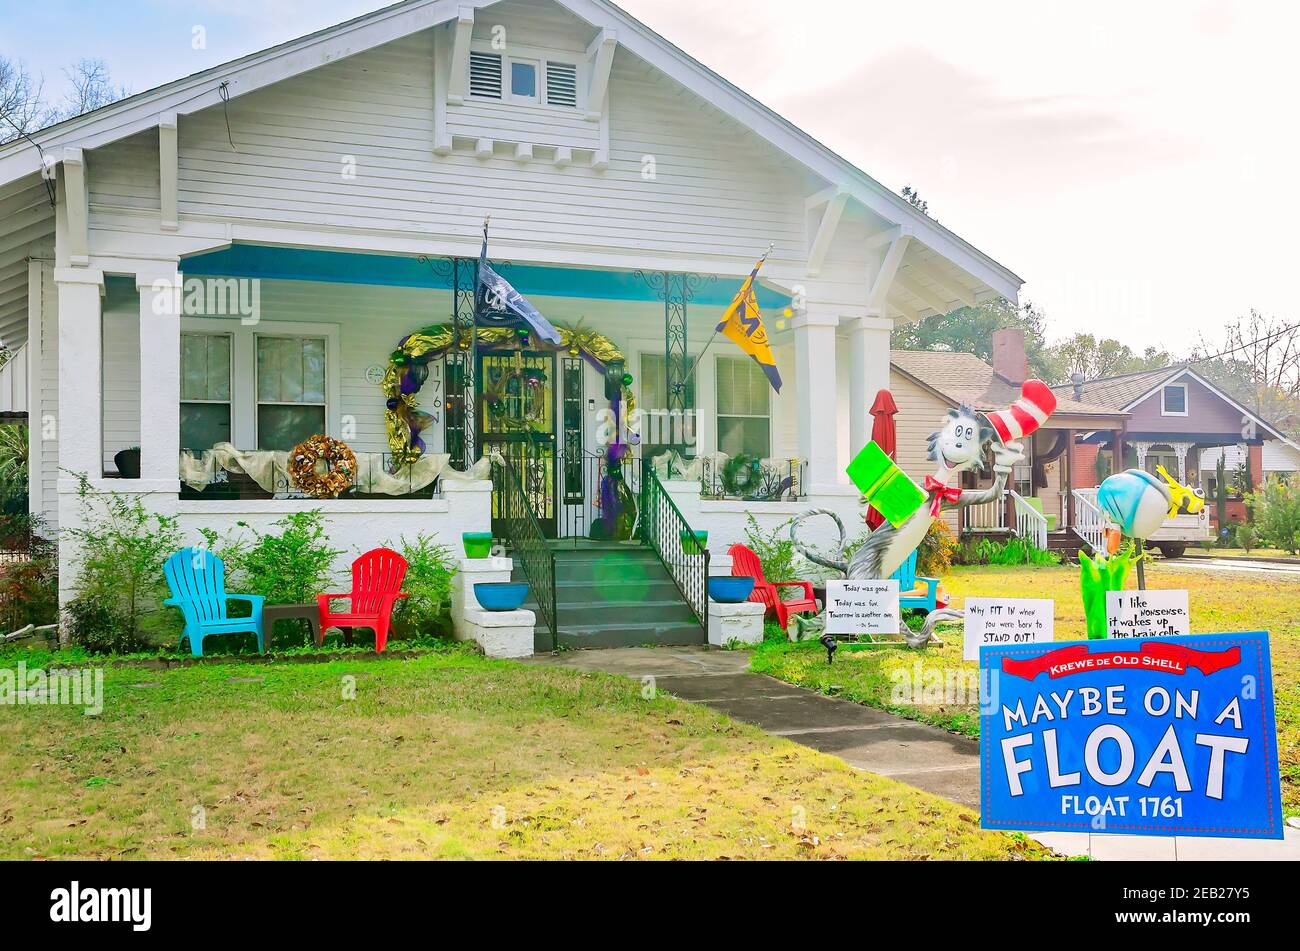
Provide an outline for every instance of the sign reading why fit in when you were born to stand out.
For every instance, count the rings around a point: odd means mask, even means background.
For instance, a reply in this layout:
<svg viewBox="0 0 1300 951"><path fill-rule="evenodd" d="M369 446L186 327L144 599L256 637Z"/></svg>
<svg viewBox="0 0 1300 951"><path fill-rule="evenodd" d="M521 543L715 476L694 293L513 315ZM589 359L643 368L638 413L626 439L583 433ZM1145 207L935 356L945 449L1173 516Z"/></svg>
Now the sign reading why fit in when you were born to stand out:
<svg viewBox="0 0 1300 951"><path fill-rule="evenodd" d="M964 660L979 661L980 647L1049 642L1054 639L1054 601L1049 599L988 598L969 597L965 601L964 638Z"/></svg>

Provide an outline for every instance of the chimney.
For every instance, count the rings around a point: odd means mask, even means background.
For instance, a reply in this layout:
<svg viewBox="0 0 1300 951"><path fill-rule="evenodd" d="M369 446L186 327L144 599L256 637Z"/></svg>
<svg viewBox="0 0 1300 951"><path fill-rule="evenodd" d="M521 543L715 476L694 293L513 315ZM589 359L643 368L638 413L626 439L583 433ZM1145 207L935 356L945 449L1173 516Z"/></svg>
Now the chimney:
<svg viewBox="0 0 1300 951"><path fill-rule="evenodd" d="M994 331L992 335L992 361L995 372L1011 384L1018 386L1028 379L1027 360L1024 343L1024 330L1017 328L1003 328Z"/></svg>

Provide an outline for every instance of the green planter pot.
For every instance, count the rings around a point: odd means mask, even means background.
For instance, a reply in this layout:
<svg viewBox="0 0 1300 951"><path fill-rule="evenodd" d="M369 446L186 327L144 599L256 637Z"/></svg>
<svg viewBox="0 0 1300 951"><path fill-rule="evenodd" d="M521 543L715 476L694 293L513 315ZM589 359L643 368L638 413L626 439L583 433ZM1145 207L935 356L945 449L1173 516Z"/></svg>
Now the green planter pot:
<svg viewBox="0 0 1300 951"><path fill-rule="evenodd" d="M466 557L472 559L482 559L490 556L492 537L491 532L466 532L461 534Z"/></svg>
<svg viewBox="0 0 1300 951"><path fill-rule="evenodd" d="M681 544L684 553L690 555L702 554L707 547L708 531L697 531L681 530L680 535Z"/></svg>

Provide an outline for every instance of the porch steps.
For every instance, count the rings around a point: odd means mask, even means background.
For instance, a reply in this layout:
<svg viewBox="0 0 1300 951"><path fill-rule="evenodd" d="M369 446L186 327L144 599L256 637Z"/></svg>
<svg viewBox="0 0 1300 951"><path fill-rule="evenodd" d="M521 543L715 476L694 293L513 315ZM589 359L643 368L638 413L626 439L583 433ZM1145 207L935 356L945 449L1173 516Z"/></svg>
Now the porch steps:
<svg viewBox="0 0 1300 951"><path fill-rule="evenodd" d="M558 643L561 648L574 649L656 645L667 646L699 645L705 643L704 631L653 550L641 545L557 542L555 548ZM550 650L548 631L537 631L536 650ZM515 577L522 581L520 568L516 564ZM528 607L536 608L531 598Z"/></svg>
<svg viewBox="0 0 1300 951"><path fill-rule="evenodd" d="M1077 562L1080 550L1084 550L1088 547L1086 541L1072 529L1067 528L1047 534L1047 546L1049 550L1058 552L1067 562Z"/></svg>

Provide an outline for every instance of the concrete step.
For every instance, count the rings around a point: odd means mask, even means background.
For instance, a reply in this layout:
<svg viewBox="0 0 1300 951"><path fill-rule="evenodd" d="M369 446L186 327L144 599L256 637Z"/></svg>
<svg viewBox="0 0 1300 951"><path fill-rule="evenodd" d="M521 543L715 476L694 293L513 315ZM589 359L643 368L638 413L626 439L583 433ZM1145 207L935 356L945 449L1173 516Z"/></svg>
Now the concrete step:
<svg viewBox="0 0 1300 951"><path fill-rule="evenodd" d="M689 622L659 621L654 622L599 620L593 618L590 623L562 623L558 625L560 647L586 649L641 646L670 646L701 645L706 642L703 627L693 620Z"/></svg>

